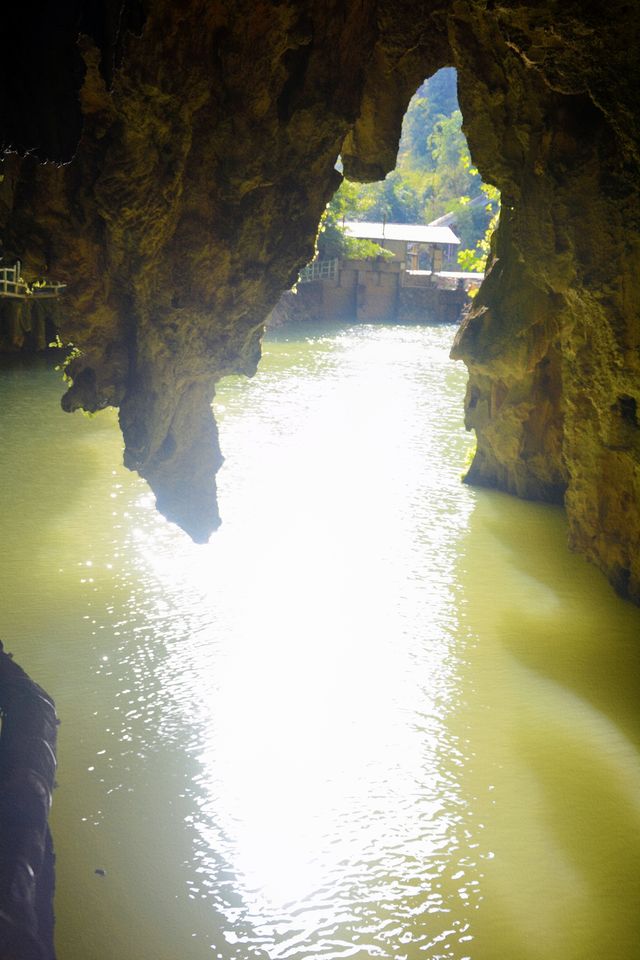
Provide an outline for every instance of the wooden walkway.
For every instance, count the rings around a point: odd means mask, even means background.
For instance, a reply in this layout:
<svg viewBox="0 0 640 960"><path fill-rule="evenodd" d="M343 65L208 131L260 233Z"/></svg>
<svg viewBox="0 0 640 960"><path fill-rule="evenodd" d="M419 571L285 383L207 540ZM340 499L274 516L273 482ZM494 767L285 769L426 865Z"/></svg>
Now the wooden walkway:
<svg viewBox="0 0 640 960"><path fill-rule="evenodd" d="M29 284L21 277L21 264L19 260L13 267L0 267L0 297L25 300L35 300L58 297L65 288L67 284L59 283L51 283L44 281L39 281Z"/></svg>

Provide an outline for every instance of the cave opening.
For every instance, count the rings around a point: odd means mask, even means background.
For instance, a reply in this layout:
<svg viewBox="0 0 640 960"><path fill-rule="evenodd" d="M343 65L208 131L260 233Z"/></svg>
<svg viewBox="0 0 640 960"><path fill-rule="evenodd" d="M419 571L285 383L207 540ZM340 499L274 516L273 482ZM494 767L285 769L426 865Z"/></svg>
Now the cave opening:
<svg viewBox="0 0 640 960"><path fill-rule="evenodd" d="M457 96L455 67L443 67L419 86L410 101L403 118L395 165L383 180L359 183L345 178L328 206L320 226L317 255L323 259L336 255L374 257L372 229L355 229L355 224L375 221L386 235L375 240L389 254L394 242L385 225L420 224L434 228L451 227L455 244L436 239L429 241L409 243L402 253L407 265L433 272L447 270L450 274L468 272L481 278L486 264L491 234L497 223L501 196L497 188L483 182L471 158L463 128L463 120ZM346 239L336 234L349 221ZM440 319L427 309L423 315ZM339 157L337 168L342 173L343 166Z"/></svg>
<svg viewBox="0 0 640 960"><path fill-rule="evenodd" d="M317 218L334 186L333 158L343 142L345 170L366 179L388 170L408 89L438 65L455 62L472 154L505 199L493 266L453 347L469 369L465 419L478 436L473 490L458 482L465 436L457 411L464 378L435 329L400 326L299 334L273 331L254 381L222 381L216 401L227 462L219 476L227 520L210 544L198 548L158 517L148 490L120 467L121 443L113 409L88 423L65 417L54 407L58 386L39 365L2 376L4 494L13 508L1 514L6 631L21 659L64 707L59 785L52 818L58 846L58 943L65 957L246 957L432 954L479 959L537 953L541 958L635 955L637 933L638 611L615 597L593 569L565 551L565 516L550 502L565 493L571 543L604 571L620 592L638 602L637 116L634 43L626 6L542 12L536 5L434 4L423 21L412 5L245 4L236 18L221 4L200 5L197 18L163 1L114 17L116 6L81 20L88 32L77 44L77 3L50 29L53 6L35 32L15 29L18 86L3 60L9 108L0 121L12 137L41 138L63 168L7 153L0 180L4 248L69 283L64 337L82 345L72 365L68 408L119 407L129 464L148 480L169 515L204 539L218 521L211 479L221 463L208 384L257 367L261 319L311 251ZM29 871L18 857L17 894L28 888Z"/></svg>

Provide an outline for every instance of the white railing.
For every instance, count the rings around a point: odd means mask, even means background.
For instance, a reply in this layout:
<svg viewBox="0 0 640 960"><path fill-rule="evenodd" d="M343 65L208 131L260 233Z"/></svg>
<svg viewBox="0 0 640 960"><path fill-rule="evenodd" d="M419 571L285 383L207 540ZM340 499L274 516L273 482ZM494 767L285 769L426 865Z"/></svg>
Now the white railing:
<svg viewBox="0 0 640 960"><path fill-rule="evenodd" d="M57 297L66 286L64 283L39 281L29 284L21 277L21 264L19 260L13 267L0 267L0 297L18 298L20 299L33 298L37 299Z"/></svg>
<svg viewBox="0 0 640 960"><path fill-rule="evenodd" d="M28 292L28 287L26 282L20 278L21 265L18 261L13 267L0 268L0 296L22 298L27 296Z"/></svg>
<svg viewBox="0 0 640 960"><path fill-rule="evenodd" d="M338 259L314 261L301 270L299 276L299 282L303 283L318 280L336 280L338 272Z"/></svg>

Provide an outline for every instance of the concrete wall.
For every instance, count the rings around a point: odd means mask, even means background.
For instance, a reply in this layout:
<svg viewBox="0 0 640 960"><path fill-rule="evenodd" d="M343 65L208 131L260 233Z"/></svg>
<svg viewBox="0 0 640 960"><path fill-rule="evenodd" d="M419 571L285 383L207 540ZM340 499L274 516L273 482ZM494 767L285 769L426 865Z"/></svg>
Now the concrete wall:
<svg viewBox="0 0 640 960"><path fill-rule="evenodd" d="M441 289L429 275L418 278L406 274L400 261L342 261L335 280L315 281L298 285L298 295L306 311L321 320L341 320L363 322L459 322L463 308L468 302L468 296L463 289Z"/></svg>

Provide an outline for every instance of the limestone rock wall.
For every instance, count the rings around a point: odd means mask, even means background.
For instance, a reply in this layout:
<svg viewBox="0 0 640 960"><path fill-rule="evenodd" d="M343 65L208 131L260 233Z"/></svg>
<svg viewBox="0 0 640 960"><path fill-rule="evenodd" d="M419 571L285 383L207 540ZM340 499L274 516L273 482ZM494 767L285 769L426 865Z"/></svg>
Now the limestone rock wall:
<svg viewBox="0 0 640 960"><path fill-rule="evenodd" d="M65 409L119 406L127 464L149 480L164 513L202 541L218 523L214 476L221 459L210 408L215 381L226 373L255 370L263 320L312 252L318 217L340 178L333 165L341 152L347 177L377 179L393 166L405 105L422 79L448 63L458 69L460 99L472 154L484 177L501 188L504 205L491 270L454 348L470 369L466 420L478 433L478 451L468 478L528 497L567 502L573 544L600 565L622 593L640 601L638 233L638 18L625 2L491 2L487 0L352 0L180 0L101 0L63 0L46 11L33 39L17 39L15 72L3 65L3 142L19 151L5 156L0 185L0 224L5 256L21 256L27 276L45 273L68 284L62 335L82 351L70 368L74 383L63 402Z"/></svg>
<svg viewBox="0 0 640 960"><path fill-rule="evenodd" d="M466 361L470 374L466 400L467 424L476 430L479 445L468 480L499 487L522 496L566 503L572 544L601 566L620 593L640 603L640 354L638 255L638 112L632 93L638 82L637 30L623 6L591 6L588 17L575 5L565 5L555 18L517 4L491 19L469 7L452 28L467 136L482 174L502 189L501 226L495 234L492 265L472 313L457 337L453 355Z"/></svg>
<svg viewBox="0 0 640 960"><path fill-rule="evenodd" d="M118 38L119 58L114 70L103 69L114 39L80 34L76 51L82 62L78 94L83 128L72 158L66 165L41 164L36 157L5 156L0 187L0 214L5 256L21 256L25 276L47 274L68 284L60 336L82 352L68 368L74 383L62 402L66 410L118 406L125 443L125 463L147 479L157 496L159 508L198 540L205 540L218 523L214 475L221 462L210 405L216 379L232 372L254 373L259 356L262 322L283 289L292 285L299 266L311 259L319 217L341 178L333 168L348 127L355 118L377 27L369 4L241 2L173 2L153 0L138 32ZM65 102L58 104L63 125Z"/></svg>

